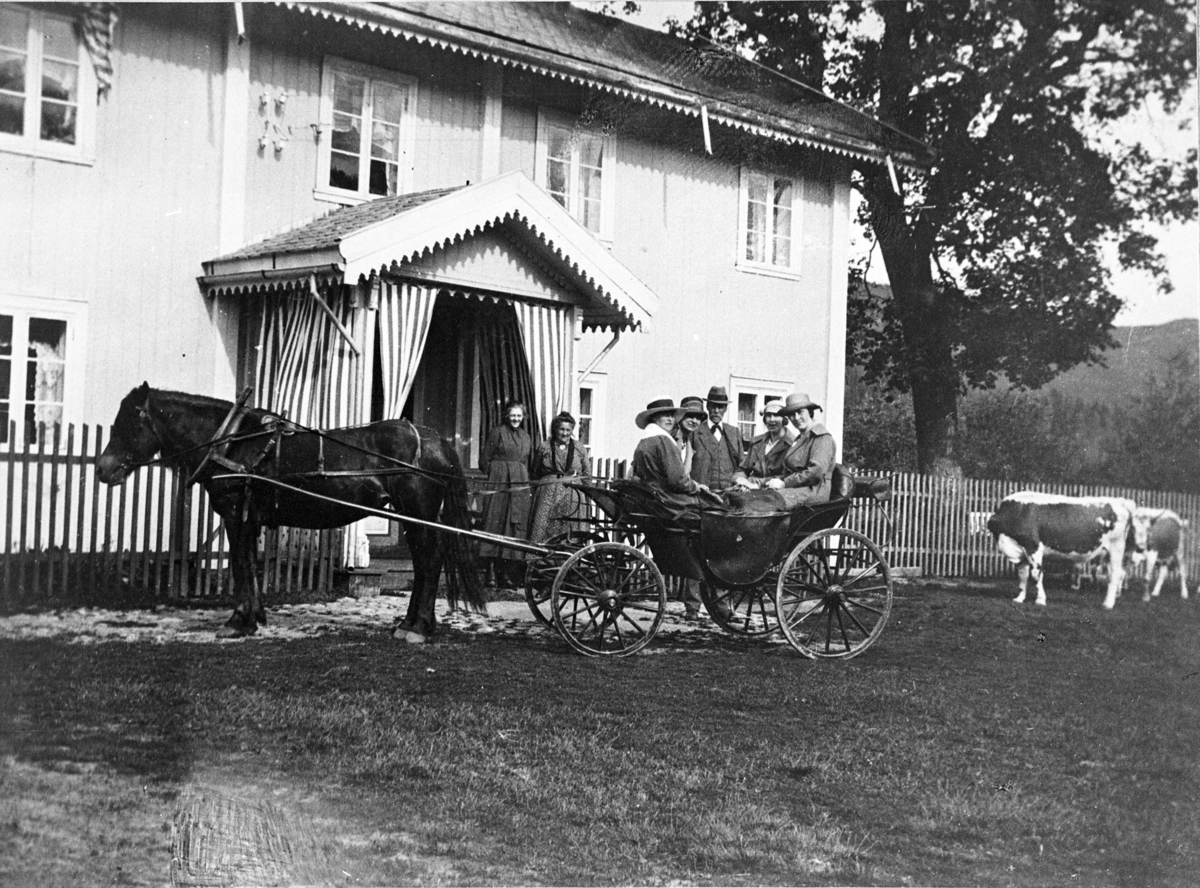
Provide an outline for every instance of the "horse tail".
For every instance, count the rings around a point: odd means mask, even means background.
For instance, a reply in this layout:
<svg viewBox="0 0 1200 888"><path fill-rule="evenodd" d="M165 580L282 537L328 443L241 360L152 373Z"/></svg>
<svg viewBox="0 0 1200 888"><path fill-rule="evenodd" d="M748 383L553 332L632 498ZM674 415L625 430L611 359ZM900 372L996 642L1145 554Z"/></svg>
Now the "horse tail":
<svg viewBox="0 0 1200 888"><path fill-rule="evenodd" d="M476 611L482 613L486 612L486 599L478 565L475 549L469 537L458 533L439 533L447 585L447 601L453 609L462 601ZM468 502L468 490L464 474L456 454L447 444L442 447L452 468L445 478L445 493L442 509L444 523L451 527L463 530L472 530Z"/></svg>

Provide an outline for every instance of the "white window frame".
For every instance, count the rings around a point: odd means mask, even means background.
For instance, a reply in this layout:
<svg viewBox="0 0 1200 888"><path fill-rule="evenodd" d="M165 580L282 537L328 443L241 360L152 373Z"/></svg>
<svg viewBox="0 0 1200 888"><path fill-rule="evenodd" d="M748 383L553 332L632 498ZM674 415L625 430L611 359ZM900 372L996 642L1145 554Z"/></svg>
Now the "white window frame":
<svg viewBox="0 0 1200 888"><path fill-rule="evenodd" d="M726 416L726 421L736 426L739 422L736 413L741 395L750 394L755 396L755 407L754 411L755 421L752 438L765 432L766 428L761 419L761 412L768 398L777 398L782 401L788 393L794 390L793 384L789 381L757 377L734 375L730 381L730 403L734 413L734 417Z"/></svg>
<svg viewBox="0 0 1200 888"><path fill-rule="evenodd" d="M15 437L7 442L0 443L0 451L21 449L24 445L25 435L24 421L26 401L25 396L29 319L34 317L63 321L67 324L63 412L61 432L65 441L66 425L79 422L82 412L83 401L87 313L85 304L70 300L23 296L13 296L0 293L0 314L13 316L13 346L10 382L9 421L16 421Z"/></svg>
<svg viewBox="0 0 1200 888"><path fill-rule="evenodd" d="M555 127L576 131L591 138L600 138L603 143L601 170L600 231L588 231L609 246L613 239L615 208L615 163L616 140L614 136L585 130L578 127L578 120L564 113L545 108L538 107L537 141L535 155L535 182L548 193L547 165L549 152L549 129ZM576 147L572 152L571 164L569 172L566 211L579 221L577 205L579 153Z"/></svg>
<svg viewBox="0 0 1200 888"><path fill-rule="evenodd" d="M742 166L739 177L738 218L738 235L735 266L738 270L752 273L796 279L801 274L801 264L803 201L803 180L799 177L782 175ZM757 262L746 258L751 180L756 177L767 179L767 194L773 193L775 182L779 180L790 182L792 187L791 225L789 259L788 265L777 265L771 262Z"/></svg>
<svg viewBox="0 0 1200 888"><path fill-rule="evenodd" d="M25 117L23 134L0 133L0 151L64 162L94 165L96 157L96 141L97 85L94 69L83 41L76 35L76 56L79 69L75 144L71 145L56 142L44 141L40 138L42 57L44 28L46 19L54 19L74 26L75 16L14 5L11 9L30 15L27 39L27 57L25 91Z"/></svg>
<svg viewBox="0 0 1200 888"><path fill-rule="evenodd" d="M577 382L575 396L577 408L577 423L583 420L581 389L590 389L592 393L592 411L588 416L590 420L590 441L588 445L589 453L593 459L606 458L607 454L605 421L608 383L607 371L592 371L581 377L576 373Z"/></svg>
<svg viewBox="0 0 1200 888"><path fill-rule="evenodd" d="M415 116L417 97L417 81L414 77L333 56L327 56L323 59L319 116L319 129L320 135L314 196L321 200L347 205L355 205L385 196L370 193L369 151L370 147L370 126L364 125L362 129L360 148L365 149L366 168L361 170L357 192L329 185L334 108L333 103L334 73L338 72L364 78L370 82L383 82L406 91L405 103L400 124L401 155L398 172L397 195L413 191L413 176L415 141Z"/></svg>

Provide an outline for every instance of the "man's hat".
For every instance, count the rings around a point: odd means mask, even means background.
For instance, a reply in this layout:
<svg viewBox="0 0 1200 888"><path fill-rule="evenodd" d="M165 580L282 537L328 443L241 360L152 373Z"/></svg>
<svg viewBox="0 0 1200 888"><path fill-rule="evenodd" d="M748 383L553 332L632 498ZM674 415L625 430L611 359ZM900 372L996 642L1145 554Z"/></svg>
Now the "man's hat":
<svg viewBox="0 0 1200 888"><path fill-rule="evenodd" d="M680 410L683 412L681 418L694 417L704 419L708 416L704 406L704 400L696 396L690 396L685 398L681 401Z"/></svg>
<svg viewBox="0 0 1200 888"><path fill-rule="evenodd" d="M729 403L729 398L725 387L717 386L712 386L708 392L707 403L711 406L727 406Z"/></svg>
<svg viewBox="0 0 1200 888"><path fill-rule="evenodd" d="M679 418L679 410L675 407L672 399L659 399L649 403L646 409L638 414L634 420L638 428L645 429L650 420L659 415L667 413L675 414Z"/></svg>
<svg viewBox="0 0 1200 888"><path fill-rule="evenodd" d="M792 393L787 396L785 405L780 411L780 415L787 416L795 413L802 409L810 409L808 408L822 409L819 405L811 401L807 393Z"/></svg>
<svg viewBox="0 0 1200 888"><path fill-rule="evenodd" d="M784 405L779 399L774 399L765 404L761 414L764 418L769 415L781 415Z"/></svg>

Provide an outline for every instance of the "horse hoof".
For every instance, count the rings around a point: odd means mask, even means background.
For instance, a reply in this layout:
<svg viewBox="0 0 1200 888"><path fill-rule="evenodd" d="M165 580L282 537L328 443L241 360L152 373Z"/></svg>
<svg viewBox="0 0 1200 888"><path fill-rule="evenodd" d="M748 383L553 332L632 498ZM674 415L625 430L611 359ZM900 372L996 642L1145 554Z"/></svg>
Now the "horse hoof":
<svg viewBox="0 0 1200 888"><path fill-rule="evenodd" d="M231 626L223 626L217 631L216 636L219 639L241 638L246 637L246 633L242 630Z"/></svg>
<svg viewBox="0 0 1200 888"><path fill-rule="evenodd" d="M427 637L413 630L402 627L397 627L393 634L393 638L411 644L423 644L427 642Z"/></svg>

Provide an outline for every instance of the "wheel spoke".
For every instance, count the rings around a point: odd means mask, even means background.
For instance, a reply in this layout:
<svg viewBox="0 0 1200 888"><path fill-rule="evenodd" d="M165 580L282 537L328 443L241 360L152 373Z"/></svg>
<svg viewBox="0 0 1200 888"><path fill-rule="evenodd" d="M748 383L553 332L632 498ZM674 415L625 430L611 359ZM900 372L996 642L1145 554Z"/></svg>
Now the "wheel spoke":
<svg viewBox="0 0 1200 888"><path fill-rule="evenodd" d="M866 610L878 615L882 615L884 610L867 604L854 598L846 597L844 601L844 606L847 606L847 612L849 612L848 605L853 605L864 610Z"/></svg>
<svg viewBox="0 0 1200 888"><path fill-rule="evenodd" d="M839 610L839 622L841 619L841 613L844 612L848 618L852 621L859 631L865 636L869 636L870 633L846 606L846 602L842 601Z"/></svg>

